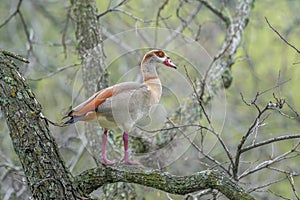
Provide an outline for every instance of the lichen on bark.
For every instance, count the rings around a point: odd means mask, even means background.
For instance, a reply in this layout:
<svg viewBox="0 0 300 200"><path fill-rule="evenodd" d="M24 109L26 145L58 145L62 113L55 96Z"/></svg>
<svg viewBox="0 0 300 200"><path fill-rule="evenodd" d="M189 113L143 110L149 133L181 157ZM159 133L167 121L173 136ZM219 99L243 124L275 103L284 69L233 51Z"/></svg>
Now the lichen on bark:
<svg viewBox="0 0 300 200"><path fill-rule="evenodd" d="M34 95L23 77L18 71L18 67L9 56L0 52L0 103L1 109L7 121L10 135L15 151L19 158L25 173L28 185L35 199L75 199L84 195L76 185L72 184L72 176L66 167L60 155L54 139L50 133L48 125L44 118L42 117L41 106L36 100Z"/></svg>

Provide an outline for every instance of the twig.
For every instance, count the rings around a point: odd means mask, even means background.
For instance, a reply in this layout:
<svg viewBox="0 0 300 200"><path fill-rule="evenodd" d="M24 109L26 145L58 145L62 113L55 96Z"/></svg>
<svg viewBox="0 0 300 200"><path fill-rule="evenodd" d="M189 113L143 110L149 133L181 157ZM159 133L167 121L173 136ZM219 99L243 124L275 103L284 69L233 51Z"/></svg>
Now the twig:
<svg viewBox="0 0 300 200"><path fill-rule="evenodd" d="M168 0L164 0L164 3L163 1L162 5L159 6L156 16L155 25L156 29L155 34L155 38L154 42L155 40L154 46L157 46L158 34L158 29L157 29L159 26L159 20L161 17L161 13L162 11L168 3L170 1Z"/></svg>
<svg viewBox="0 0 300 200"><path fill-rule="evenodd" d="M230 18L225 15L218 9L209 1L205 0L197 0L200 2L204 5L217 16L224 21L226 25L229 25L230 21Z"/></svg>
<svg viewBox="0 0 300 200"><path fill-rule="evenodd" d="M269 91L279 87L285 84L290 81L291 81L291 77L290 79L279 82L276 86L269 88L259 93L262 94L269 92Z"/></svg>
<svg viewBox="0 0 300 200"><path fill-rule="evenodd" d="M298 49L288 41L274 28L269 22L266 16L265 19L268 25L280 38L282 40L289 46L295 50L296 52L300 54L300 50Z"/></svg>
<svg viewBox="0 0 300 200"><path fill-rule="evenodd" d="M61 42L63 47L63 51L65 55L65 58L67 58L67 52L66 37L69 24L70 18L71 18L71 14L72 6L69 6L67 10L67 15L66 20L62 33L62 37Z"/></svg>
<svg viewBox="0 0 300 200"><path fill-rule="evenodd" d="M29 33L27 25L23 16L22 11L21 13L19 9L18 13L20 17L22 25L23 25L24 30L27 40L27 41L29 45L29 47L27 51L28 51L28 54L33 50L33 48L31 40L30 33ZM30 55L26 55L28 56Z"/></svg>
<svg viewBox="0 0 300 200"><path fill-rule="evenodd" d="M278 197L285 200L291 200L291 199L283 196L274 192L270 189L267 191L269 192L276 196L277 197Z"/></svg>
<svg viewBox="0 0 300 200"><path fill-rule="evenodd" d="M241 152L242 153L243 153L252 149L255 148L276 142L282 141L285 140L295 139L300 138L300 134L297 134L293 135L287 135L281 136L274 138L269 139L264 141L253 144L245 147L240 150Z"/></svg>
<svg viewBox="0 0 300 200"><path fill-rule="evenodd" d="M293 192L295 196L298 200L300 199L298 194L297 193L297 189L296 191L295 186L293 176L294 175L290 174L288 175L287 176L287 177L291 186Z"/></svg>
<svg viewBox="0 0 300 200"><path fill-rule="evenodd" d="M147 132L148 133L156 133L158 132L171 130L176 129L190 127L198 127L203 128L203 127L197 124L192 124L180 125L176 125L176 127L173 123L172 125L174 126L168 128L164 128L153 130L148 130L141 127L137 126L136 127L143 131Z"/></svg>
<svg viewBox="0 0 300 200"><path fill-rule="evenodd" d="M297 118L298 116L299 118L299 115L297 111L287 102L285 102L288 107L292 110L292 113L293 111Z"/></svg>
<svg viewBox="0 0 300 200"><path fill-rule="evenodd" d="M265 161L258 165L253 169L252 170L248 170L242 173L237 179L238 180L242 179L244 177L261 170L273 164L281 161L287 159L293 158L299 156L300 156L299 154L297 154L293 156L288 157L288 155L296 151L296 150L300 144L300 142L297 143L297 144L293 146L290 150L282 154L271 160L269 160Z"/></svg>
<svg viewBox="0 0 300 200"><path fill-rule="evenodd" d="M198 102L199 106L200 106L207 121L210 125L211 127L212 125L211 121L205 109L204 108L203 102L202 101L201 96L199 96L195 85L194 84L189 74L185 65L184 66L185 72L187 77L189 81L191 86L192 86L194 93L195 96Z"/></svg>
<svg viewBox="0 0 300 200"><path fill-rule="evenodd" d="M227 45L223 48L221 50L218 54L215 55L212 61L208 67L208 69L207 69L203 78L200 83L201 83L201 92L200 96L202 100L203 97L205 92L205 88L207 80L211 70L212 70L214 65L221 57L225 55L226 51L230 48L232 44L233 38L231 38L229 42L225 44Z"/></svg>
<svg viewBox="0 0 300 200"><path fill-rule="evenodd" d="M178 128L178 129L185 138L189 141L192 146L196 149L205 157L216 164L217 166L221 168L230 175L231 175L229 171L229 170L226 169L221 163L210 156L204 153L202 149L196 144L186 135L182 129ZM171 119L167 118L170 123L174 126L177 126ZM208 127L207 130L209 130Z"/></svg>
<svg viewBox="0 0 300 200"><path fill-rule="evenodd" d="M240 162L240 157L242 153L242 151L241 151L244 144L249 136L253 131L257 124L257 123L263 114L269 109L268 105L262 110L256 105L255 101L251 103L251 104L255 106L258 111L258 114L251 126L249 128L245 135L242 138L237 148L236 153L235 161L233 167L233 173L234 179L238 180L238 179L237 175ZM255 99L256 99L258 95L257 94Z"/></svg>
<svg viewBox="0 0 300 200"><path fill-rule="evenodd" d="M187 24L190 24L192 20L196 17L202 6L201 3L198 3L195 8L191 11L191 14L187 17L185 21L187 22L185 23L183 23L176 28L175 30L171 29L169 29L173 31L170 34L170 35L164 42L161 46L161 48L165 48L170 42L171 41L175 39L173 38L176 38L179 34L180 33L189 25Z"/></svg>
<svg viewBox="0 0 300 200"><path fill-rule="evenodd" d="M59 73L70 68L72 68L80 65L82 64L77 63L75 64L73 64L59 68L55 71L48 74L42 77L38 78L28 78L28 80L35 81L39 81L44 79L49 78L57 74L58 73Z"/></svg>
<svg viewBox="0 0 300 200"><path fill-rule="evenodd" d="M260 189L268 187L274 184L279 183L287 179L285 176L284 178L276 179L278 180L273 180L270 182L266 183L262 185L260 185L256 187L248 189L247 192L251 193L255 191L260 190Z"/></svg>
<svg viewBox="0 0 300 200"><path fill-rule="evenodd" d="M122 13L130 17L136 21L139 21L143 23L150 23L154 21L155 20L145 20L140 18L136 16L131 13L124 10L122 10L118 8L111 10L114 11Z"/></svg>
<svg viewBox="0 0 300 200"><path fill-rule="evenodd" d="M204 127L207 131L208 130L215 135L225 151L228 158L232 166L234 165L233 158L228 148L223 140L220 136L215 130L211 121L204 107L203 102L200 96L199 96L195 86L193 83L191 78L189 74L185 65L184 66L185 72L188 79L192 87L193 87L194 93L197 99L198 103L201 108L202 112L203 112L206 119L209 124L210 128Z"/></svg>
<svg viewBox="0 0 300 200"><path fill-rule="evenodd" d="M19 0L16 10L5 20L4 21L0 26L0 29L6 25L13 17L19 13L22 2L22 0Z"/></svg>
<svg viewBox="0 0 300 200"><path fill-rule="evenodd" d="M156 27L158 27L159 23L158 25L159 20L160 16L161 18L161 13L162 11L168 3L170 1L168 0L164 0L163 4L159 7L157 12L156 19Z"/></svg>
<svg viewBox="0 0 300 200"><path fill-rule="evenodd" d="M300 62L293 62L295 63L291 63L294 65L300 64Z"/></svg>
<svg viewBox="0 0 300 200"><path fill-rule="evenodd" d="M18 2L16 10L0 25L0 28L4 27L14 16L19 15L19 16L21 20L21 22L23 26L26 37L29 44L29 47L28 52L31 52L33 48L30 36L27 25L23 16L22 12L20 10L22 2L22 0L18 0L20 1ZM25 62L24 60L23 62ZM28 58L28 55L27 56Z"/></svg>
<svg viewBox="0 0 300 200"><path fill-rule="evenodd" d="M300 176L299 175L299 173L293 172L288 171L280 169L273 167L269 166L266 168L277 172L282 173L286 175Z"/></svg>
<svg viewBox="0 0 300 200"><path fill-rule="evenodd" d="M125 3L126 3L127 0L122 0L122 1L112 8L109 8L105 11L97 15L97 19L98 19L103 16L110 12L114 11L115 9L121 6Z"/></svg>

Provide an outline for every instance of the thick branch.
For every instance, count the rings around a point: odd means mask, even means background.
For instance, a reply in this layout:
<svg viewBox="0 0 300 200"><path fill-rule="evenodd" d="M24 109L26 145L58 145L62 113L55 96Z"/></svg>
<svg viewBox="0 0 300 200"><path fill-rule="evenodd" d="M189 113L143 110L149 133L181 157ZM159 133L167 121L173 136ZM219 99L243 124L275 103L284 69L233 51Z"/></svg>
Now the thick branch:
<svg viewBox="0 0 300 200"><path fill-rule="evenodd" d="M107 167L100 166L96 168L88 170L77 176L76 179L79 186L86 193L90 193L96 189L108 183L122 182L135 183L146 186L162 190L169 193L182 195L206 189L216 189L230 199L236 199L240 200L247 199L255 199L248 194L235 182L227 177L222 173L216 170L207 170L186 176L178 176L158 170L146 169L135 166L121 165L116 166L105 166Z"/></svg>

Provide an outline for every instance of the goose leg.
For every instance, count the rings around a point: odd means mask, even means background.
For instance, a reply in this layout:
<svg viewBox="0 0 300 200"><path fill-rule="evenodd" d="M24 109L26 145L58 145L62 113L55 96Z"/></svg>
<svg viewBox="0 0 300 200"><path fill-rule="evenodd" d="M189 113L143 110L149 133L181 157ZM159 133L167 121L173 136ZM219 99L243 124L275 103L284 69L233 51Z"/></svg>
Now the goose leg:
<svg viewBox="0 0 300 200"><path fill-rule="evenodd" d="M102 164L107 165L111 165L117 163L112 161L111 161L107 159L106 154L106 148L107 136L107 132L108 132L106 128L102 136L102 141L101 152Z"/></svg>
<svg viewBox="0 0 300 200"><path fill-rule="evenodd" d="M129 136L127 132L125 132L123 133L124 149L124 156L122 160L120 161L123 162L134 165L141 165L141 163L133 161L130 160L129 149L129 143L128 138Z"/></svg>

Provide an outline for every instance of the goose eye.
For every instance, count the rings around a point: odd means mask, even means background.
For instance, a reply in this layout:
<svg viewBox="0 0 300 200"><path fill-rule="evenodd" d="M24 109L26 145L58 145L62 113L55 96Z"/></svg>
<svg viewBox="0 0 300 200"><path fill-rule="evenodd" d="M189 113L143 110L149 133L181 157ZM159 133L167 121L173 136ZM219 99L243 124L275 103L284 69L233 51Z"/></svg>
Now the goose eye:
<svg viewBox="0 0 300 200"><path fill-rule="evenodd" d="M163 51L159 51L155 53L157 54L156 55L161 58L163 58L165 55Z"/></svg>

